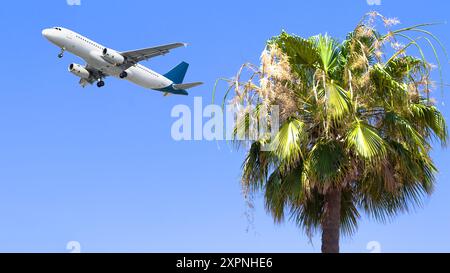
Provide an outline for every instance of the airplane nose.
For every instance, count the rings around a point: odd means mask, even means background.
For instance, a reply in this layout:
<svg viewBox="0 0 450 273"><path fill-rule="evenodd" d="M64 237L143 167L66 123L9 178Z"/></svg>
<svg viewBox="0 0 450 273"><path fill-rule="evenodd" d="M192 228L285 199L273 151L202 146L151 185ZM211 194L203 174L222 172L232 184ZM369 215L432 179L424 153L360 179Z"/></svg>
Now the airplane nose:
<svg viewBox="0 0 450 273"><path fill-rule="evenodd" d="M42 35L47 38L48 38L49 34L49 30L48 29L44 29L43 31L42 29Z"/></svg>

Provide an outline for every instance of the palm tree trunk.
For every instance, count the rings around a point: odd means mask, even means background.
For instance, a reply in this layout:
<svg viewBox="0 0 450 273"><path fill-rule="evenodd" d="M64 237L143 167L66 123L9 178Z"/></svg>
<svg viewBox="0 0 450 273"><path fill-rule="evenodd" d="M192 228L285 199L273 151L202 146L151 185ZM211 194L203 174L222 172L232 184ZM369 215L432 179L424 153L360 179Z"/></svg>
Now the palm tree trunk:
<svg viewBox="0 0 450 273"><path fill-rule="evenodd" d="M339 189L331 188L326 192L325 197L324 214L324 218L322 222L322 253L339 253L339 247L340 225L341 203L341 190Z"/></svg>

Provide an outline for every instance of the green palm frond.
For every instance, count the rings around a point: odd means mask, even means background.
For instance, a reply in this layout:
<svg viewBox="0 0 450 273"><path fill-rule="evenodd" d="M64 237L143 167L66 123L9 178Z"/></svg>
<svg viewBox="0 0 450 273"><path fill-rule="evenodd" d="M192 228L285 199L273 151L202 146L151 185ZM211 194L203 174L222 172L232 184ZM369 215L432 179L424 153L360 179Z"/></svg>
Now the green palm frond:
<svg viewBox="0 0 450 273"><path fill-rule="evenodd" d="M409 108L412 114L412 118L424 128L429 128L432 132L438 139L441 142L445 145L447 141L448 135L448 129L444 118L442 114L436 107L432 105L428 105L424 102L417 103L412 103Z"/></svg>
<svg viewBox="0 0 450 273"><path fill-rule="evenodd" d="M291 206L289 211L290 219L294 221L298 227L302 228L310 239L314 233L319 229L321 224L323 212L324 198L317 190L313 190L310 195L310 198L306 199L300 206Z"/></svg>
<svg viewBox="0 0 450 273"><path fill-rule="evenodd" d="M297 163L302 156L302 147L304 144L302 143L306 137L305 124L301 121L295 118L290 118L283 124L279 131L276 135L273 142L273 152L278 158L282 165L281 172L284 172Z"/></svg>
<svg viewBox="0 0 450 273"><path fill-rule="evenodd" d="M289 59L292 66L298 71L305 67L310 67L314 66L319 62L320 58L319 54L313 42L294 35L290 35L283 31L280 35L273 38L268 42L270 46L270 44L274 43L289 56Z"/></svg>
<svg viewBox="0 0 450 273"><path fill-rule="evenodd" d="M333 183L337 184L341 181L346 169L347 158L342 143L335 141L330 141L324 140L322 141L318 141L311 150L308 155L305 165L307 165L307 174L316 181L323 185L327 183L330 187Z"/></svg>
<svg viewBox="0 0 450 273"><path fill-rule="evenodd" d="M413 183L401 184L395 192L388 191L383 185L383 178L374 174L368 174L364 179L359 182L358 187L358 195L357 200L358 207L360 207L372 217L379 221L384 222L390 220L400 212L407 212L422 206L423 197L426 196L427 192L421 184L417 183Z"/></svg>
<svg viewBox="0 0 450 273"><path fill-rule="evenodd" d="M383 125L387 127L389 131L392 136L398 135L403 142L408 144L409 149L417 149L425 153L425 149L428 148L428 144L422 135L414 128L414 124L394 112L391 111L384 114Z"/></svg>
<svg viewBox="0 0 450 273"><path fill-rule="evenodd" d="M404 82L400 82L393 78L389 72L382 66L384 65L376 64L371 68L371 76L373 83L376 87L377 95L385 99L385 103L390 106L393 107L400 102L405 102L407 93L407 84Z"/></svg>
<svg viewBox="0 0 450 273"><path fill-rule="evenodd" d="M391 161L394 166L395 163L395 168L397 175L397 180L403 184L408 183L421 183L425 191L430 194L433 188L434 176L437 170L434 164L427 154L408 149L408 148L404 143L400 143L393 140L388 141L388 153L387 158Z"/></svg>
<svg viewBox="0 0 450 273"><path fill-rule="evenodd" d="M336 66L338 62L339 53L340 47L337 41L331 37L327 35L318 35L309 39L313 41L317 49L318 53L320 57L321 65L322 70L327 74L333 70Z"/></svg>
<svg viewBox="0 0 450 273"><path fill-rule="evenodd" d="M358 226L358 221L360 217L357 206L357 203L355 199L354 194L352 189L346 189L342 192L341 207L341 232L345 235L351 235L355 233Z"/></svg>
<svg viewBox="0 0 450 273"><path fill-rule="evenodd" d="M242 180L244 184L250 191L254 191L263 188L264 184L269 173L269 169L272 162L269 152L263 151L261 149L262 144L258 140L251 145L244 162L242 166L243 172L242 176Z"/></svg>
<svg viewBox="0 0 450 273"><path fill-rule="evenodd" d="M340 118L348 112L350 108L350 102L349 93L334 82L332 81L326 84L326 90L325 95L326 93L327 108L333 118Z"/></svg>
<svg viewBox="0 0 450 273"><path fill-rule="evenodd" d="M388 78L391 77L396 81L401 81L405 79L414 69L424 68L426 64L420 59L410 56L403 56L405 57L400 57L395 59L385 66L384 70L386 71L379 71L382 73L386 73L389 75Z"/></svg>
<svg viewBox="0 0 450 273"><path fill-rule="evenodd" d="M286 213L285 208L287 206L297 206L304 203L308 194L308 188L304 187L299 178L301 175L303 169L302 164L300 164L288 172L281 173L279 169L276 169L269 177L265 186L265 202L266 210L270 212L274 218L276 222L281 222L284 218Z"/></svg>
<svg viewBox="0 0 450 273"><path fill-rule="evenodd" d="M351 127L346 137L346 140L348 147L354 150L356 154L365 159L372 160L380 157L384 155L386 150L385 143L384 141L378 133L375 128L364 122L360 120L356 120Z"/></svg>

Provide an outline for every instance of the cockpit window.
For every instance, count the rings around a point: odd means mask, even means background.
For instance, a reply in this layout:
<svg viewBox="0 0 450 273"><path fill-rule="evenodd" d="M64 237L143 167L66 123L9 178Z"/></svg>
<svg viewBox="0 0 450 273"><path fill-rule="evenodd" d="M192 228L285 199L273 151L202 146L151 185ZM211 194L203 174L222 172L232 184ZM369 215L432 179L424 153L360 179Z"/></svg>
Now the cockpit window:
<svg viewBox="0 0 450 273"><path fill-rule="evenodd" d="M53 28L60 31L61 31L61 28L57 27Z"/></svg>

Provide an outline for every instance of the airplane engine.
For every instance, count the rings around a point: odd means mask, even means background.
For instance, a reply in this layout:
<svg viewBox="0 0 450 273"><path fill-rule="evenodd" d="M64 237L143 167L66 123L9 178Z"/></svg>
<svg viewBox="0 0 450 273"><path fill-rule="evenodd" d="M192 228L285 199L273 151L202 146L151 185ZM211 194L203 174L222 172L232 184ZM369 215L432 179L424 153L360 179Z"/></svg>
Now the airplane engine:
<svg viewBox="0 0 450 273"><path fill-rule="evenodd" d="M69 65L69 72L70 72L79 77L84 79L88 79L90 77L90 73L87 69L82 66L78 64L73 63Z"/></svg>
<svg viewBox="0 0 450 273"><path fill-rule="evenodd" d="M106 48L104 48L102 57L108 62L115 65L119 65L124 63L125 61L125 57L124 57L119 53L114 50Z"/></svg>

